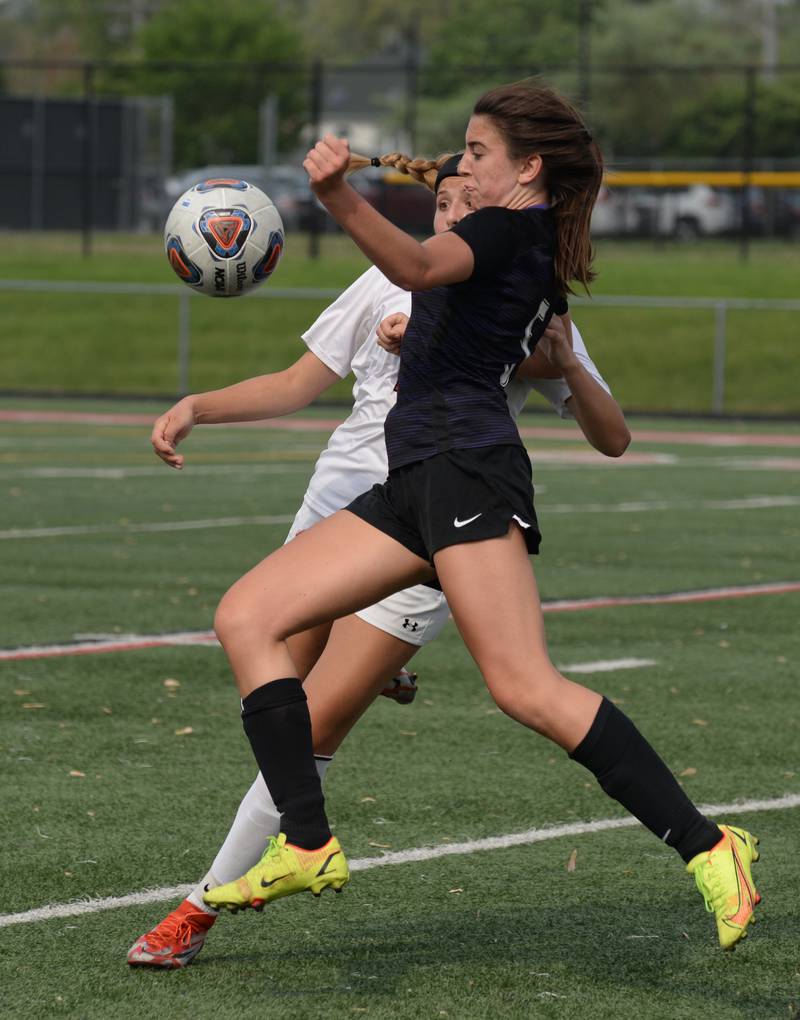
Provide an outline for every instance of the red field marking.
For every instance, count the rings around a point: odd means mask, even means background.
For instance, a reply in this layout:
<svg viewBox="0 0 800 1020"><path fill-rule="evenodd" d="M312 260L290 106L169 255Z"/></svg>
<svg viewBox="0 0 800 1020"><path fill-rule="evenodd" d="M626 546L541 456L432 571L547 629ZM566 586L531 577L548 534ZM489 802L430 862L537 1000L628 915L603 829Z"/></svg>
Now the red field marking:
<svg viewBox="0 0 800 1020"><path fill-rule="evenodd" d="M640 605L681 604L800 592L800 581L795 581L649 595L606 597L549 601L542 604L543 612L569 612ZM0 649L0 660L26 660L44 658L131 651L146 648L154 648L217 645L213 630L156 635L132 635L118 638L8 649Z"/></svg>
<svg viewBox="0 0 800 1020"><path fill-rule="evenodd" d="M601 597L573 600L556 600L544 603L542 607L544 612L563 612L642 605L692 603L800 592L800 582L777 582L760 585L755 585L649 595L612 597Z"/></svg>
<svg viewBox="0 0 800 1020"><path fill-rule="evenodd" d="M213 631L209 630L174 634L130 636L126 638L88 641L60 644L24 647L16 649L0 650L0 660L21 660L130 651L151 648L178 647L219 644Z"/></svg>
<svg viewBox="0 0 800 1020"><path fill-rule="evenodd" d="M605 467L629 467L674 464L680 459L672 454L649 451L628 451L620 458L609 457L586 445L584 449L549 449L541 447L525 447L535 465L551 463L560 464L581 464Z"/></svg>
<svg viewBox="0 0 800 1020"><path fill-rule="evenodd" d="M0 410L0 422L8 422L28 424L44 424L48 423L65 424L110 425L144 425L152 427L156 414L126 413L76 412L62 411L22 411ZM333 431L343 420L338 419L275 419L267 421L231 423L229 427L260 427L279 430L294 431Z"/></svg>
<svg viewBox="0 0 800 1020"><path fill-rule="evenodd" d="M734 467L740 467L744 469L753 470L796 471L800 470L800 457L761 457L757 459L746 460L742 459L728 465Z"/></svg>
<svg viewBox="0 0 800 1020"><path fill-rule="evenodd" d="M637 429L632 432L634 442L661 442L679 445L698 445L714 447L730 447L743 446L766 447L778 446L783 447L800 447L800 434L783 433L755 434L721 433L706 431L683 432L677 431L662 431L655 429Z"/></svg>
<svg viewBox="0 0 800 1020"><path fill-rule="evenodd" d="M800 447L800 434L784 433L752 434L719 432L696 430L689 432L636 429L632 432L634 442L650 442L717 447ZM0 410L0 422L33 423L67 423L94 425L153 425L154 415L143 414L55 411L32 410L26 411ZM319 419L291 418L255 422L235 423L233 427L245 426L288 431L321 431L332 430L341 424L342 418ZM520 434L523 438L574 441L577 437L575 432L546 427L521 427Z"/></svg>

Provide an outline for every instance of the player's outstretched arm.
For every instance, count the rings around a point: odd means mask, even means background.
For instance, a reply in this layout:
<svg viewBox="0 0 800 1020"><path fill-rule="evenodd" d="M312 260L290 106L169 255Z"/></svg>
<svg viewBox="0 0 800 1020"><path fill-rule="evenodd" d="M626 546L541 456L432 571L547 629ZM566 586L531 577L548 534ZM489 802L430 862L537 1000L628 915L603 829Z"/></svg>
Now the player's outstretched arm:
<svg viewBox="0 0 800 1020"><path fill-rule="evenodd" d="M308 174L312 190L333 217L371 261L391 282L407 291L423 290L467 280L474 270L474 257L471 247L456 234L445 232L429 239L422 244L386 219L344 180L350 157L349 142L327 134L307 155L303 165Z"/></svg>
<svg viewBox="0 0 800 1020"><path fill-rule="evenodd" d="M588 442L601 453L613 457L620 457L630 444L631 437L622 411L617 402L588 372L573 349L571 319L567 316L553 318L541 338L533 355L521 364L518 374L521 378L535 379L543 377L541 362L534 360L543 356L549 364L567 384L571 393L568 404Z"/></svg>
<svg viewBox="0 0 800 1020"><path fill-rule="evenodd" d="M221 389L184 397L155 421L151 435L154 452L167 464L179 470L184 466L184 457L176 449L179 443L188 436L195 424L204 424L263 420L292 413L305 407L340 378L312 352L307 352L286 370L252 378Z"/></svg>

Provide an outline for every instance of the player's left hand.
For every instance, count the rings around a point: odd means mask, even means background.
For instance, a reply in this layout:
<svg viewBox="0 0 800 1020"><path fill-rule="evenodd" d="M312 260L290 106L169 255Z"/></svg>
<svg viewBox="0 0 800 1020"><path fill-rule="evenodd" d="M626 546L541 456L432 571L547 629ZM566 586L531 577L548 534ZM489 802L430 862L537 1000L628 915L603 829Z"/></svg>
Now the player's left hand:
<svg viewBox="0 0 800 1020"><path fill-rule="evenodd" d="M399 355L402 341L409 318L405 313L393 313L382 320L376 332L378 345L390 353Z"/></svg>
<svg viewBox="0 0 800 1020"><path fill-rule="evenodd" d="M574 366L577 360L573 350L571 324L569 316L553 316L538 342L536 352L541 352L554 368L562 372Z"/></svg>
<svg viewBox="0 0 800 1020"><path fill-rule="evenodd" d="M310 185L315 194L321 197L342 183L350 162L350 150L348 141L327 133L307 154L303 166L309 176Z"/></svg>

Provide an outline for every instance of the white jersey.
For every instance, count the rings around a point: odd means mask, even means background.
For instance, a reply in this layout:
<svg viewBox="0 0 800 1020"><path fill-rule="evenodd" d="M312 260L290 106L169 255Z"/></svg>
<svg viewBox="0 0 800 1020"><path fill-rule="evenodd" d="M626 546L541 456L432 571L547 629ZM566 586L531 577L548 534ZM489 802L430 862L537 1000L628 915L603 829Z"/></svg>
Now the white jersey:
<svg viewBox="0 0 800 1020"><path fill-rule="evenodd" d="M333 433L318 460L303 502L323 517L333 514L376 483L382 483L387 478L388 464L384 436L384 420L395 402L399 358L379 347L375 335L380 322L391 313L411 314L411 294L393 285L376 267L371 267L328 307L302 337L309 350L342 379L352 371L356 379L353 389L354 404L350 415ZM561 417L571 417L566 403L571 394L563 378L534 381L512 380L507 389L508 408L515 419L519 415L532 388L546 398ZM611 392L591 360L578 330L573 323L573 349L584 367L606 391Z"/></svg>

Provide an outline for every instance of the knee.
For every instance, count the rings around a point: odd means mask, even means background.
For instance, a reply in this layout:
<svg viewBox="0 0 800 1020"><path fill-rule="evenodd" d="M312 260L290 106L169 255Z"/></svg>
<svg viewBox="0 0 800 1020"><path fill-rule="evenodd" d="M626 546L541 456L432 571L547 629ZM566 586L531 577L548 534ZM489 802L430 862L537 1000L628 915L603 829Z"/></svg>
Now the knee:
<svg viewBox="0 0 800 1020"><path fill-rule="evenodd" d="M235 599L229 590L223 597L217 607L213 622L214 630L219 641L225 647L234 640L234 636L241 626L241 614Z"/></svg>
<svg viewBox="0 0 800 1020"><path fill-rule="evenodd" d="M560 677L553 667L549 664L528 672L524 675L507 674L493 682L487 679L490 692L497 706L508 716L542 734L550 731L554 708L558 702L557 688Z"/></svg>
<svg viewBox="0 0 800 1020"><path fill-rule="evenodd" d="M269 633L269 613L256 613L255 608L234 587L223 596L216 610L214 620L214 629L218 639L224 648L228 649L236 645L241 645L242 641Z"/></svg>

